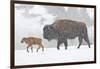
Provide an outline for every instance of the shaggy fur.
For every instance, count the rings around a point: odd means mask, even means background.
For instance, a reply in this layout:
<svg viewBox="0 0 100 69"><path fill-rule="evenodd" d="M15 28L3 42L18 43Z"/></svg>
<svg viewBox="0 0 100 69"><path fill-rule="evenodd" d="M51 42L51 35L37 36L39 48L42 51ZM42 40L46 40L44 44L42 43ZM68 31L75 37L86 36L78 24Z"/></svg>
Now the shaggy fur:
<svg viewBox="0 0 100 69"><path fill-rule="evenodd" d="M73 39L77 37L78 37L79 41L78 49L82 43L83 38L87 43L90 49L90 43L88 37L86 24L83 22L74 21L65 19L60 19L62 20L56 20L53 24L49 25L45 25L43 29L43 37L48 40L56 39L57 41L57 49L59 49L59 47L63 42L65 46L65 49L67 49L68 43L67 44L67 39Z"/></svg>

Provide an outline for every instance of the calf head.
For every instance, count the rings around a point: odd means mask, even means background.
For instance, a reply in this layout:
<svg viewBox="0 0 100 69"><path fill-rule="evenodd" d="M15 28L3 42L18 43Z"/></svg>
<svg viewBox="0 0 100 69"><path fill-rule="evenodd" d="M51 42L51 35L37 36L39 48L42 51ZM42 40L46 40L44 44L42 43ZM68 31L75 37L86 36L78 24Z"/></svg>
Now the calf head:
<svg viewBox="0 0 100 69"><path fill-rule="evenodd" d="M24 42L26 38L23 38L21 41L22 44Z"/></svg>

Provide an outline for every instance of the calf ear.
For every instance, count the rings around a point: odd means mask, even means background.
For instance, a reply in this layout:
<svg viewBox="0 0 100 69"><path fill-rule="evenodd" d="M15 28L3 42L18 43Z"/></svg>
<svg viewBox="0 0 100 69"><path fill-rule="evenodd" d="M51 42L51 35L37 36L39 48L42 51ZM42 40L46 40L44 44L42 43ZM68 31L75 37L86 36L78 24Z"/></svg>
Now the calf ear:
<svg viewBox="0 0 100 69"><path fill-rule="evenodd" d="M26 39L24 36L23 39Z"/></svg>

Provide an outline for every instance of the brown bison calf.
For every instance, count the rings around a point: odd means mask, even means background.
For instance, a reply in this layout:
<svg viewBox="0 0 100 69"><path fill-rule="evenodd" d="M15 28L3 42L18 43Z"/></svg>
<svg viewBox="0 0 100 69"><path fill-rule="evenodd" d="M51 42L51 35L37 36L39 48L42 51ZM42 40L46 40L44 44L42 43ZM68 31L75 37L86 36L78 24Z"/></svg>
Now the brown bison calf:
<svg viewBox="0 0 100 69"><path fill-rule="evenodd" d="M44 50L44 46L42 44L42 39L40 38L33 37L29 37L25 38L25 36L21 41L21 43L25 42L28 46L27 47L27 52L29 52L28 48L31 47L31 51L33 52L33 48L32 45L35 44L33 45L38 45L39 47L37 49L37 53L38 51L41 47L43 52Z"/></svg>

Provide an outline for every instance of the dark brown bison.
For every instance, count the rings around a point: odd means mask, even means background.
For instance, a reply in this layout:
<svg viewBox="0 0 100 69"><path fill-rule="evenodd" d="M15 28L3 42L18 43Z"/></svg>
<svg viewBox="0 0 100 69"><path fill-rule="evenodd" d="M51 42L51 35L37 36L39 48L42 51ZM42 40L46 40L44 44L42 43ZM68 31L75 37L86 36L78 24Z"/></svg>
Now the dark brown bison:
<svg viewBox="0 0 100 69"><path fill-rule="evenodd" d="M38 53L38 51L41 47L43 52L44 50L44 46L42 44L42 39L41 38L33 37L26 37L28 38L24 37L21 41L21 43L25 42L28 46L27 47L27 52L29 52L28 48L31 47L31 51L33 52L33 48L32 45L35 44L33 45L38 45L39 46L37 50Z"/></svg>
<svg viewBox="0 0 100 69"><path fill-rule="evenodd" d="M63 42L65 46L65 49L67 49L68 44L67 39L73 39L77 37L78 37L79 43L78 48L80 48L80 46L82 43L83 38L87 43L89 48L90 48L89 38L88 37L86 24L82 22L75 21L64 19L60 19L62 20L56 20L53 24L44 26L43 31L43 37L48 40L56 39L57 41L57 48L59 51L59 47Z"/></svg>

